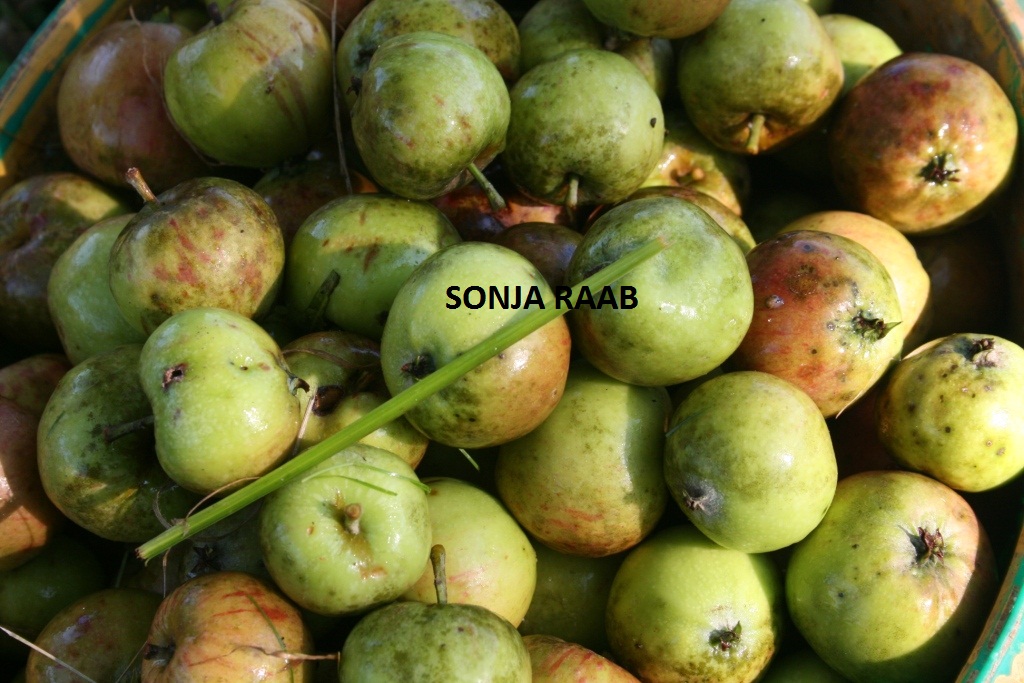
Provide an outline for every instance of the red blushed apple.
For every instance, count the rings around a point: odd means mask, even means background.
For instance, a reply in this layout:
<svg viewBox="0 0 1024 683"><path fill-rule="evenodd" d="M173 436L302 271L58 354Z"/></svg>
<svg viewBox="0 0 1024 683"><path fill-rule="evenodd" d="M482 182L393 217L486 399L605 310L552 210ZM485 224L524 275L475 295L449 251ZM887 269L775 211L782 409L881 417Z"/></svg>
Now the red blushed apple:
<svg viewBox="0 0 1024 683"><path fill-rule="evenodd" d="M574 683L578 681L586 681L590 683L639 683L637 678L610 660L585 647L552 636L538 635L528 635L523 638L530 656L534 683Z"/></svg>
<svg viewBox="0 0 1024 683"><path fill-rule="evenodd" d="M65 518L48 499L41 485L36 458L36 432L39 418L7 399L0 397L0 571L12 569L25 563L39 552L62 524Z"/></svg>
<svg viewBox="0 0 1024 683"><path fill-rule="evenodd" d="M491 172L489 167L489 179L493 182L505 201L507 207L498 211L493 210L484 191L478 183L472 183L448 193L431 201L452 223L463 239L469 241L490 241L507 228L523 223L532 222L553 223L570 227L572 222L568 212L563 206L540 203L528 198L510 185L502 171Z"/></svg>
<svg viewBox="0 0 1024 683"><path fill-rule="evenodd" d="M16 403L38 417L42 414L46 404L59 381L72 365L65 355L53 353L40 353L14 362L0 369L0 397L6 398Z"/></svg>
<svg viewBox="0 0 1024 683"><path fill-rule="evenodd" d="M200 576L180 586L162 601L153 620L142 656L142 681L149 683L167 683L186 680L195 683L250 680L268 683L300 683L312 680L312 664L300 656L312 652L312 638L302 619L298 609L262 580L241 572L217 572Z"/></svg>
<svg viewBox="0 0 1024 683"><path fill-rule="evenodd" d="M810 230L784 233L763 242L746 255L754 293L754 310L750 328L729 363L736 369L765 371L790 381L811 396L826 418L837 414L873 386L899 354L905 337L899 329L901 309L894 283L883 264L863 246L846 237Z"/></svg>
<svg viewBox="0 0 1024 683"><path fill-rule="evenodd" d="M59 89L57 109L61 138L69 155L79 168L109 184L127 187L125 172L132 166L142 168L151 187L158 193L186 179L203 174L209 168L174 129L165 111L163 101L163 68L168 56L193 32L178 24L124 19L101 29L72 58Z"/></svg>

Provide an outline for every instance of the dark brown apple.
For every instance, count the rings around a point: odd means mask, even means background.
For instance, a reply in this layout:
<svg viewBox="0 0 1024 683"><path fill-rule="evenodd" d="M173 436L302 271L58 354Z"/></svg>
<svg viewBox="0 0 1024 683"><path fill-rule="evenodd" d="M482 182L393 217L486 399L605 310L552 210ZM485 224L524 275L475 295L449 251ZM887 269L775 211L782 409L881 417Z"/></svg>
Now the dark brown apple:
<svg viewBox="0 0 1024 683"><path fill-rule="evenodd" d="M314 159L295 164L279 166L265 174L253 187L272 209L278 220L286 245L290 245L293 235L310 214L331 200L353 193L375 193L378 188L368 177L354 170L349 170L350 190L338 162L326 159Z"/></svg>
<svg viewBox="0 0 1024 683"><path fill-rule="evenodd" d="M552 288L565 284L565 276L569 263L576 248L583 238L582 234L566 226L543 222L527 222L512 226L495 236L492 241L497 244L510 248L524 256L535 265Z"/></svg>
<svg viewBox="0 0 1024 683"><path fill-rule="evenodd" d="M851 89L839 105L829 133L829 154L836 185L856 209L875 216L903 232L912 234L941 231L977 218L987 207L987 202L1006 185L1016 154L1018 126L1013 106L995 79L977 64L949 55L930 53L905 53L878 67Z"/></svg>
<svg viewBox="0 0 1024 683"><path fill-rule="evenodd" d="M0 338L30 353L62 351L60 341L49 313L47 302L47 285L54 262L82 232L101 219L130 212L130 208L112 191L82 175L71 173L50 173L30 177L8 188L0 197Z"/></svg>
<svg viewBox="0 0 1024 683"><path fill-rule="evenodd" d="M863 246L846 237L815 231L787 232L758 244L747 256L754 293L754 312L750 328L730 362L735 369L764 371L786 379L810 395L826 418L838 413L866 392L899 356L904 337L899 328L901 310L894 283L882 263Z"/></svg>
<svg viewBox="0 0 1024 683"><path fill-rule="evenodd" d="M167 22L122 20L100 29L71 59L59 88L57 110L61 139L69 155L79 168L106 183L126 187L125 173L129 167L141 167L155 192L161 192L189 178L205 174L209 168L176 131L165 112L163 97L163 68L168 57L193 32L183 26Z"/></svg>

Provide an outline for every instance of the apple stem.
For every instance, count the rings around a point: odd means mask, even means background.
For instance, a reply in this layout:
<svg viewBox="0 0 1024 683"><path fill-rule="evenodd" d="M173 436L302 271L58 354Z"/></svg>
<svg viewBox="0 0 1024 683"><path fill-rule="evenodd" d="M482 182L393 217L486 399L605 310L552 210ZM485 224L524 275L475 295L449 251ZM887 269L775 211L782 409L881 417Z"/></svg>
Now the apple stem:
<svg viewBox="0 0 1024 683"><path fill-rule="evenodd" d="M502 211L508 206L500 194L490 181L474 163L469 163L468 169L470 173L486 194L491 207L494 212Z"/></svg>
<svg viewBox="0 0 1024 683"><path fill-rule="evenodd" d="M206 7L207 9L207 13L214 25L220 25L225 20L219 6L214 2L209 2Z"/></svg>
<svg viewBox="0 0 1024 683"><path fill-rule="evenodd" d="M103 434L104 442L109 444L118 439L129 434L140 431L149 427L152 427L155 421L155 416L151 414L141 418L116 425L109 425L103 428Z"/></svg>
<svg viewBox="0 0 1024 683"><path fill-rule="evenodd" d="M173 547L190 536L203 530L300 477L318 464L406 413L425 399L457 381L466 374L499 353L567 312L567 307L556 306L553 297L543 307L534 309L504 326L443 366L343 428L251 483L223 497L137 547L135 552L143 561L148 561ZM573 287L570 293L570 300L575 300L583 289L594 291L619 280L639 265L670 247L669 240L657 237L623 256Z"/></svg>
<svg viewBox="0 0 1024 683"><path fill-rule="evenodd" d="M579 177L576 173L569 176L569 185L567 191L566 198L564 206L568 214L569 219L571 223L575 223L576 214L578 206L579 196Z"/></svg>
<svg viewBox="0 0 1024 683"><path fill-rule="evenodd" d="M138 168L133 166L128 169L125 174L125 180L139 195L147 203L157 201L157 198L142 176L141 172Z"/></svg>
<svg viewBox="0 0 1024 683"><path fill-rule="evenodd" d="M362 512L361 504L353 503L344 508L343 526L349 534L356 535L360 534L360 520Z"/></svg>
<svg viewBox="0 0 1024 683"><path fill-rule="evenodd" d="M340 283L340 275L337 271L332 269L322 283L314 295L306 311L307 321L310 328L316 330L322 329L325 324L325 312L331 296Z"/></svg>
<svg viewBox="0 0 1024 683"><path fill-rule="evenodd" d="M446 580L445 557L445 550L442 544L436 544L432 546L430 553L430 559L434 576L434 585L436 594L437 604L445 606L448 602Z"/></svg>
<svg viewBox="0 0 1024 683"><path fill-rule="evenodd" d="M756 155L759 151L759 144L765 121L765 116L759 113L754 115L751 120L748 138L745 148L748 153Z"/></svg>

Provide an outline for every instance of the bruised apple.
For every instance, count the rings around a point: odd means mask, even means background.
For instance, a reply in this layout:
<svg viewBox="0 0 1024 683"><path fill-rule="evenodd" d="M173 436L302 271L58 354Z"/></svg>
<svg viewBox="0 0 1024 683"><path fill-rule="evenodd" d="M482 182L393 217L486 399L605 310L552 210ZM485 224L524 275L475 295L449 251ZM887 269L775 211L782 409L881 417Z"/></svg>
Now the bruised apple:
<svg viewBox="0 0 1024 683"><path fill-rule="evenodd" d="M834 416L868 390L900 354L904 337L898 326L902 317L897 291L887 270L871 252L849 238L817 231L803 230L782 234L758 244L747 256L754 293L754 315L747 334L730 361L736 369L767 371L791 382L809 394L826 417Z"/></svg>

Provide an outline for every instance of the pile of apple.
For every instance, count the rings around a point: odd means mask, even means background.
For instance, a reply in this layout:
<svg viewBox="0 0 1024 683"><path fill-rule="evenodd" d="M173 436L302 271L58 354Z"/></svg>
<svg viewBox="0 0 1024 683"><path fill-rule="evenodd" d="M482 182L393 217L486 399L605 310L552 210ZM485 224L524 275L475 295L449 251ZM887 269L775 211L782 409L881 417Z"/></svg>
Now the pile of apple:
<svg viewBox="0 0 1024 683"><path fill-rule="evenodd" d="M1014 108L988 72L954 55L905 52L879 27L825 0L537 0L227 0L202 8L181 3L142 9L93 33L62 73L54 125L67 158L0 194L0 672L35 681L766 681L953 682L987 621L1014 541L1024 450L1024 350L1004 332L1005 273L989 215L1011 175L1018 133ZM444 387L388 414L403 396L501 330L554 307L560 312ZM196 512L276 476L281 479L210 525L188 526ZM346 426L386 413L379 427L328 452ZM648 249L651 255L613 282L597 285L603 272ZM326 457L286 479L279 468L319 448ZM176 527L185 537L151 558L147 542Z"/></svg>

